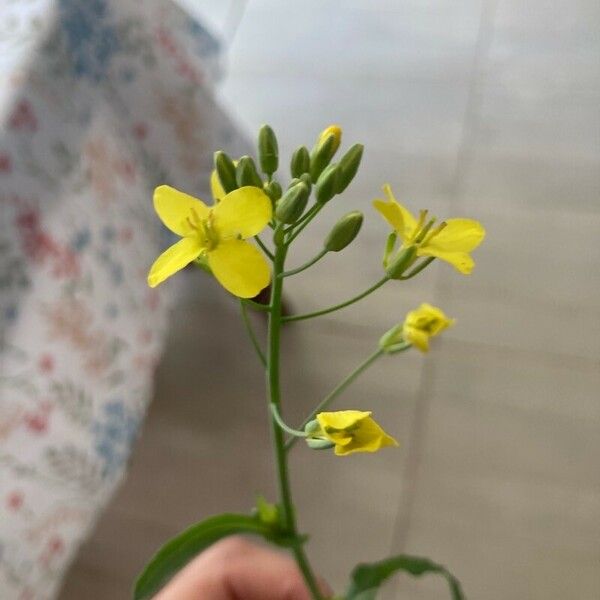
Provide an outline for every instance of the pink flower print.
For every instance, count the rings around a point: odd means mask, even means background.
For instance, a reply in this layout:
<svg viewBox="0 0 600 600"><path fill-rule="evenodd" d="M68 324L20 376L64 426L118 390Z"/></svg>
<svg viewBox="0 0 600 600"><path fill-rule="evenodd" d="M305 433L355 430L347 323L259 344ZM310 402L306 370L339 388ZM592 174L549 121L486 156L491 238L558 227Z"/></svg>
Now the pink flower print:
<svg viewBox="0 0 600 600"><path fill-rule="evenodd" d="M134 136L141 141L145 139L148 134L148 127L144 122L139 122L134 125L132 130Z"/></svg>
<svg viewBox="0 0 600 600"><path fill-rule="evenodd" d="M54 357L47 353L41 355L38 361L38 366L39 370L43 373L51 373L54 369L55 364Z"/></svg>
<svg viewBox="0 0 600 600"><path fill-rule="evenodd" d="M4 173L5 174L11 173L12 169L12 162L10 156L6 153L1 152L0 155L0 174Z"/></svg>
<svg viewBox="0 0 600 600"><path fill-rule="evenodd" d="M14 490L7 495L6 500L6 505L9 510L13 511L17 511L23 506L24 500L24 496L23 492L18 490Z"/></svg>
<svg viewBox="0 0 600 600"><path fill-rule="evenodd" d="M21 131L35 132L38 127L38 122L30 102L25 99L21 99L16 105L9 117L8 124L9 128L14 130Z"/></svg>

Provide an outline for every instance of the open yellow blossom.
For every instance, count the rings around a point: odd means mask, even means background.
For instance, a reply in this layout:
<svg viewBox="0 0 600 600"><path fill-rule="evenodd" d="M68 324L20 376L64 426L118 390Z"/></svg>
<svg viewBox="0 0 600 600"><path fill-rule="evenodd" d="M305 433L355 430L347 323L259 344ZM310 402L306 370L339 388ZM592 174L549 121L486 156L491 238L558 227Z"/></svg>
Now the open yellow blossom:
<svg viewBox="0 0 600 600"><path fill-rule="evenodd" d="M253 297L268 285L270 280L270 269L264 257L257 248L245 240L259 233L271 219L272 208L270 199L262 190L250 186L239 188L222 197L220 202L212 207L193 197L164 184L155 189L154 196L154 207L159 217L168 228L183 238L159 256L152 266L148 275L148 284L153 288L199 257L203 258L218 281L230 292L238 297L247 298Z"/></svg>
<svg viewBox="0 0 600 600"><path fill-rule="evenodd" d="M429 338L435 336L453 324L455 320L447 318L442 310L427 303L424 303L416 309L407 313L402 329L402 337L423 352L427 352L429 348Z"/></svg>
<svg viewBox="0 0 600 600"><path fill-rule="evenodd" d="M449 219L436 226L434 218L428 218L428 210L421 211L418 219L396 200L389 185L386 184L383 189L387 199L376 199L373 203L374 207L392 227L402 242L403 248L415 245L417 249L416 256L426 256L438 258L451 264L462 274L470 274L474 266L474 262L469 253L481 243L485 236L485 230L479 222L471 219L457 218Z"/></svg>
<svg viewBox="0 0 600 600"><path fill-rule="evenodd" d="M359 452L374 452L386 446L398 446L398 442L387 434L383 430L371 417L372 413L368 411L346 410L347 411L325 412L319 413L316 417L320 430L312 434L316 437L324 438L334 444L336 455L341 456Z"/></svg>

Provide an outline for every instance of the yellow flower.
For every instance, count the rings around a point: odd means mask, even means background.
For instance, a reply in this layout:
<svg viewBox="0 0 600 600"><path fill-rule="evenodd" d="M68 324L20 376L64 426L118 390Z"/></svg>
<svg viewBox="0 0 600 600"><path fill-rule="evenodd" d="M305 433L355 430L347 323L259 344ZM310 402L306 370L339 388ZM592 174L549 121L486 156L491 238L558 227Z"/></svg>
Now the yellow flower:
<svg viewBox="0 0 600 600"><path fill-rule="evenodd" d="M211 173L210 182L211 191L214 202L217 203L226 195L218 175L216 169L213 169Z"/></svg>
<svg viewBox="0 0 600 600"><path fill-rule="evenodd" d="M231 293L242 298L252 298L270 283L270 270L265 258L257 248L245 240L259 233L271 219L271 201L265 193L256 187L242 187L224 196L218 204L209 207L201 201L164 184L155 189L154 196L154 207L161 220L172 231L183 238L160 255L152 266L148 275L148 284L153 288L200 256L204 259L219 282Z"/></svg>
<svg viewBox="0 0 600 600"><path fill-rule="evenodd" d="M351 410L346 411L324 412L317 414L316 418L320 427L320 431L314 432L314 436L326 439L335 445L335 455L341 456L359 452L374 452L386 446L398 446L397 441L386 433L371 417L371 412Z"/></svg>
<svg viewBox="0 0 600 600"><path fill-rule="evenodd" d="M435 218L428 218L428 211L422 210L417 220L411 213L394 198L390 186L386 184L383 189L388 200L376 199L373 203L374 207L393 228L402 242L402 249L416 244L417 250L417 256L428 256L438 258L452 264L461 274L469 274L474 266L474 262L469 253L481 243L485 236L485 231L482 225L475 220L459 218L449 219L434 228Z"/></svg>
<svg viewBox="0 0 600 600"><path fill-rule="evenodd" d="M427 352L429 348L429 338L435 336L453 324L454 320L446 317L442 310L424 302L419 308L409 312L406 316L402 329L402 337L423 352Z"/></svg>

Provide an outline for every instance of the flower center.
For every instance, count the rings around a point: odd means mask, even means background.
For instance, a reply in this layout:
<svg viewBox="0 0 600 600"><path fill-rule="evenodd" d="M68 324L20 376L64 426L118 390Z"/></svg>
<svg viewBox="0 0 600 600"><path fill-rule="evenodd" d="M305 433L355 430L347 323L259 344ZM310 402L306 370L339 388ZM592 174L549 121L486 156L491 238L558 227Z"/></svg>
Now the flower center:
<svg viewBox="0 0 600 600"><path fill-rule="evenodd" d="M435 217L428 219L428 210L421 210L419 214L419 219L412 235L405 245L410 245L414 244L419 245L426 245L446 227L446 222L440 223L437 227L433 228L433 227L437 220Z"/></svg>
<svg viewBox="0 0 600 600"><path fill-rule="evenodd" d="M214 227L214 216L211 209L206 218L202 219L194 208L191 208L191 213L186 219L188 224L198 235L206 251L213 250L218 245L219 237Z"/></svg>

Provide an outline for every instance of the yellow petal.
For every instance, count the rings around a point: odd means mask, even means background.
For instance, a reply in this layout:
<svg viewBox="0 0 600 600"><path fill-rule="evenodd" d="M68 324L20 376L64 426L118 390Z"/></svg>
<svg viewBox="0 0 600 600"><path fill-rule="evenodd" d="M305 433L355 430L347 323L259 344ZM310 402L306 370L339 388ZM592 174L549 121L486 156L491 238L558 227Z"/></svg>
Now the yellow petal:
<svg viewBox="0 0 600 600"><path fill-rule="evenodd" d="M370 416L372 413L368 411L346 410L347 411L324 412L317 414L316 419L324 432L327 428L332 428L338 430L344 430L354 426L358 422Z"/></svg>
<svg viewBox="0 0 600 600"><path fill-rule="evenodd" d="M214 202L217 203L225 196L225 191L222 185L215 169L213 169L210 179L210 183L211 191L213 198Z"/></svg>
<svg viewBox="0 0 600 600"><path fill-rule="evenodd" d="M399 235L403 242L408 240L415 232L417 222L410 212L395 199L390 186L386 184L382 187L388 200L377 199L373 201L373 207L377 210Z"/></svg>
<svg viewBox="0 0 600 600"><path fill-rule="evenodd" d="M403 336L405 340L406 340L423 352L428 352L429 348L429 339L430 335L426 332L417 328L409 326L405 326L403 329Z"/></svg>
<svg viewBox="0 0 600 600"><path fill-rule="evenodd" d="M147 280L150 287L155 287L169 277L184 267L199 256L203 249L198 239L194 238L184 238L170 247L158 257L150 269Z"/></svg>
<svg viewBox="0 0 600 600"><path fill-rule="evenodd" d="M253 298L270 283L270 268L261 252L254 246L243 240L232 239L221 241L208 255L208 263L217 280L231 293L242 298Z"/></svg>
<svg viewBox="0 0 600 600"><path fill-rule="evenodd" d="M220 237L226 239L239 236L245 239L259 233L271 219L272 211L271 199L260 189L252 186L246 186L231 192L223 197L219 203L212 210L214 221L214 227Z"/></svg>
<svg viewBox="0 0 600 600"><path fill-rule="evenodd" d="M353 434L353 438L350 443L343 445L336 445L335 450L335 454L339 456L348 455L357 452L374 452L384 447L391 446L399 446L398 442L392 437L387 434L372 418L368 417L360 421L358 428Z"/></svg>
<svg viewBox="0 0 600 600"><path fill-rule="evenodd" d="M165 185L161 185L155 189L153 198L155 211L166 226L173 232L183 237L192 233L193 229L189 223L188 219L193 218L194 212L200 220L207 217L209 209L203 202L189 195L179 191L172 187Z"/></svg>

